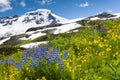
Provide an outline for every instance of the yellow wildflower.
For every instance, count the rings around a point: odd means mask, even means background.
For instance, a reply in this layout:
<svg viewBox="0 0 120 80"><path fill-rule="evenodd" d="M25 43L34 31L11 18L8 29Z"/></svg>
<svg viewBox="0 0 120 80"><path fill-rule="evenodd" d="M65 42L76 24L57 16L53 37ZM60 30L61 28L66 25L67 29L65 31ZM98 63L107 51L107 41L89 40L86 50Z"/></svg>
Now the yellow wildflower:
<svg viewBox="0 0 120 80"><path fill-rule="evenodd" d="M98 44L98 45L101 49L103 46L102 44Z"/></svg>
<svg viewBox="0 0 120 80"><path fill-rule="evenodd" d="M90 41L87 43L90 45L92 45L92 42Z"/></svg>
<svg viewBox="0 0 120 80"><path fill-rule="evenodd" d="M112 31L111 29L106 32L110 33L112 32Z"/></svg>
<svg viewBox="0 0 120 80"><path fill-rule="evenodd" d="M102 51L98 53L98 56L102 56L104 53L104 51Z"/></svg>
<svg viewBox="0 0 120 80"><path fill-rule="evenodd" d="M43 75L42 80L46 80L45 75L44 77Z"/></svg>
<svg viewBox="0 0 120 80"><path fill-rule="evenodd" d="M60 64L56 63L56 67L58 70L59 66L59 65Z"/></svg>
<svg viewBox="0 0 120 80"><path fill-rule="evenodd" d="M15 80L14 76L12 74L9 76L9 80Z"/></svg>
<svg viewBox="0 0 120 80"><path fill-rule="evenodd" d="M102 79L101 75L99 78L98 76L98 80L102 80Z"/></svg>
<svg viewBox="0 0 120 80"><path fill-rule="evenodd" d="M117 52L112 56L115 57L120 57L120 56L119 52Z"/></svg>
<svg viewBox="0 0 120 80"><path fill-rule="evenodd" d="M106 51L109 51L107 52L111 51L111 48L106 48Z"/></svg>
<svg viewBox="0 0 120 80"><path fill-rule="evenodd" d="M117 52L114 54L118 55L120 53Z"/></svg>
<svg viewBox="0 0 120 80"><path fill-rule="evenodd" d="M120 35L119 35L117 37L120 41Z"/></svg>
<svg viewBox="0 0 120 80"><path fill-rule="evenodd" d="M96 44L100 41L97 40L92 41L95 43L93 44Z"/></svg>
<svg viewBox="0 0 120 80"><path fill-rule="evenodd" d="M83 80L83 78L80 78L80 80Z"/></svg>
<svg viewBox="0 0 120 80"><path fill-rule="evenodd" d="M25 79L26 80L28 80L27 76Z"/></svg>
<svg viewBox="0 0 120 80"><path fill-rule="evenodd" d="M26 66L26 71L30 72L30 69L27 67Z"/></svg>
<svg viewBox="0 0 120 80"><path fill-rule="evenodd" d="M36 80L42 80L38 78L37 78Z"/></svg>
<svg viewBox="0 0 120 80"><path fill-rule="evenodd" d="M6 78L5 76L5 80L8 80L7 76Z"/></svg>
<svg viewBox="0 0 120 80"><path fill-rule="evenodd" d="M88 70L83 71L87 74L88 72Z"/></svg>
<svg viewBox="0 0 120 80"><path fill-rule="evenodd" d="M66 67L69 68L69 62L67 62Z"/></svg>
<svg viewBox="0 0 120 80"><path fill-rule="evenodd" d="M104 38L104 42L107 42L106 38L105 40Z"/></svg>
<svg viewBox="0 0 120 80"><path fill-rule="evenodd" d="M82 63L84 63L88 60L84 59L80 61L82 61Z"/></svg>
<svg viewBox="0 0 120 80"><path fill-rule="evenodd" d="M77 65L77 67L81 67L81 65Z"/></svg>

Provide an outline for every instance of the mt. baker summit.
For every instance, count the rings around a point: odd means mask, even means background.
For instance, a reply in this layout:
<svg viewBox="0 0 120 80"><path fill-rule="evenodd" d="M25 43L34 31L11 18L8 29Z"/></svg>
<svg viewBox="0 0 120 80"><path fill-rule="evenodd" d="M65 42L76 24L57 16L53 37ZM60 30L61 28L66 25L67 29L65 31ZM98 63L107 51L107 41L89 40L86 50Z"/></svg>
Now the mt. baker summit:
<svg viewBox="0 0 120 80"><path fill-rule="evenodd" d="M60 17L52 13L52 11L47 9L39 9L35 11L32 11L28 12L23 15L18 17L19 16L12 16L14 17L9 16L11 17L6 17L0 18L0 38L2 37L6 37L14 35L16 35L20 34L25 33L26 30L32 27L47 25L54 24L65 21L67 21L67 19Z"/></svg>

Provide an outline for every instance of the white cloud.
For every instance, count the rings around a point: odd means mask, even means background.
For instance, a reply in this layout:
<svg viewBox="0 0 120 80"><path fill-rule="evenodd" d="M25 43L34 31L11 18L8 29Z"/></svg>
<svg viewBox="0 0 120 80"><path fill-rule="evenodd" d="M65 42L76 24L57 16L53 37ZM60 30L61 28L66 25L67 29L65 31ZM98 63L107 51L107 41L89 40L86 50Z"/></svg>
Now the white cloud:
<svg viewBox="0 0 120 80"><path fill-rule="evenodd" d="M96 15L101 14L105 12L112 13L114 11L110 10L105 10L107 11L101 11L97 13L98 14Z"/></svg>
<svg viewBox="0 0 120 80"><path fill-rule="evenodd" d="M87 2L80 4L74 4L79 7L84 7L84 8L89 6L89 3Z"/></svg>
<svg viewBox="0 0 120 80"><path fill-rule="evenodd" d="M26 5L25 1L21 1L20 4L22 7L25 7Z"/></svg>
<svg viewBox="0 0 120 80"><path fill-rule="evenodd" d="M108 10L109 14L110 13L114 12L112 10Z"/></svg>
<svg viewBox="0 0 120 80"><path fill-rule="evenodd" d="M11 0L0 0L0 12L4 12L8 10L11 10L12 8L10 4L11 4L10 1Z"/></svg>
<svg viewBox="0 0 120 80"><path fill-rule="evenodd" d="M103 11L99 12L98 11L97 15L100 14L104 13L103 12Z"/></svg>
<svg viewBox="0 0 120 80"><path fill-rule="evenodd" d="M54 3L56 3L52 1L54 0L42 0L38 1L35 1L41 5L48 5Z"/></svg>
<svg viewBox="0 0 120 80"><path fill-rule="evenodd" d="M84 3L79 5L82 7L88 7L89 5L89 3L87 2Z"/></svg>

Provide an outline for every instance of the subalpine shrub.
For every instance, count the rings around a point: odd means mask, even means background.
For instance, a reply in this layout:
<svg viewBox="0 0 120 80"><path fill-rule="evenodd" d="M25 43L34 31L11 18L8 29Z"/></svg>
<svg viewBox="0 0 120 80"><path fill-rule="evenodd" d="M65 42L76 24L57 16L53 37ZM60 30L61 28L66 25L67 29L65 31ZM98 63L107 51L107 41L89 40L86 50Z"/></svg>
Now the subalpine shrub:
<svg viewBox="0 0 120 80"><path fill-rule="evenodd" d="M24 50L24 48L17 47L13 46L0 46L0 55L4 55L5 56L18 52L20 50Z"/></svg>

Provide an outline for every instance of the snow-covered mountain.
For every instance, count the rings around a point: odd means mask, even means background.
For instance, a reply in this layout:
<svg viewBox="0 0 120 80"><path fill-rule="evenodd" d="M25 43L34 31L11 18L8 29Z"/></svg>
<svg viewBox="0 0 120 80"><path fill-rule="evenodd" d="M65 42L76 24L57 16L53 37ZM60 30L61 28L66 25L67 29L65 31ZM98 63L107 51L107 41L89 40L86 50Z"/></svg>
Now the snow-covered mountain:
<svg viewBox="0 0 120 80"><path fill-rule="evenodd" d="M52 12L52 11L45 9L39 9L35 11L32 11L28 12L23 15L18 17L19 16L8 17L0 18L0 38L5 37L16 35L25 33L26 30L32 27L47 25L55 24L61 22L61 21L65 21L68 19L63 18L58 16L53 13Z"/></svg>
<svg viewBox="0 0 120 80"><path fill-rule="evenodd" d="M5 42L9 44L10 42L8 41L15 41L15 43L20 43L22 39L23 40L29 40L34 39L38 37L43 36L47 34L57 34L61 33L68 32L72 30L73 32L75 31L76 33L77 29L78 28L82 26L80 25L84 25L87 22L94 20L102 20L111 19L115 19L120 17L120 13L111 14L107 13L103 12L105 13L98 14L94 16L91 16L83 18L79 18L71 20L66 19L58 16L54 14L51 10L43 9L39 9L35 11L31 11L24 14L20 16L14 15L16 16L12 16L0 18L0 45L4 43Z"/></svg>
<svg viewBox="0 0 120 80"><path fill-rule="evenodd" d="M112 14L104 12L103 13L97 14L98 15L87 17L91 19L89 20L102 20L111 19L115 19L120 17L120 13L114 13Z"/></svg>

